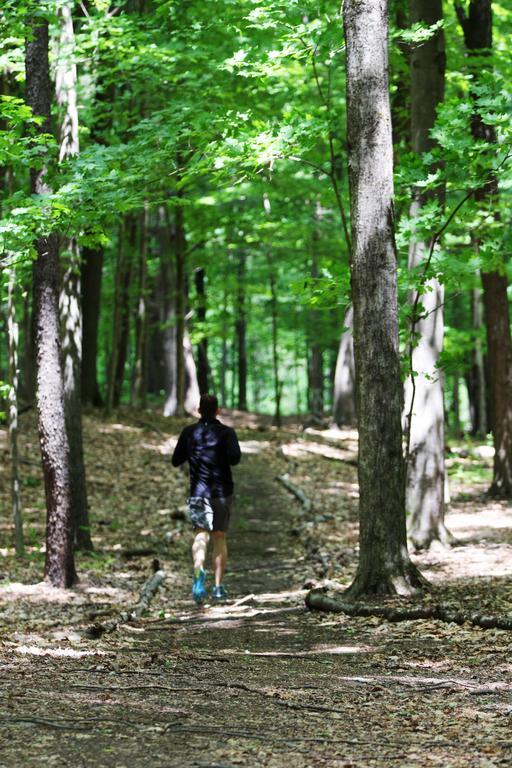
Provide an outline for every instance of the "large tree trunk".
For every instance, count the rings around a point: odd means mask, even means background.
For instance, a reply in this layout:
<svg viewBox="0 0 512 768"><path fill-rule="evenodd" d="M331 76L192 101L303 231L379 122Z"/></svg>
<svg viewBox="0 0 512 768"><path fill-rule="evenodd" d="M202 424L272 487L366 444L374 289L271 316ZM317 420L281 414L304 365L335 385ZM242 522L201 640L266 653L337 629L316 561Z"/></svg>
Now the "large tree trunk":
<svg viewBox="0 0 512 768"><path fill-rule="evenodd" d="M506 497L512 497L512 396L512 342L507 292L508 285L506 274L498 271L482 271L483 299L486 323L488 356L491 417L495 453L491 494ZM470 57L475 56L479 59L471 68L476 82L487 58L489 68L493 66L489 56L492 49L492 13L491 0L470 0L467 16L462 3L456 3L457 13L464 33L465 43ZM496 134L494 126L486 124L475 109L471 123L472 134L477 141L484 141L491 144L496 143ZM475 198L482 208L488 206L492 209L499 193L497 180L493 175L486 185L476 192ZM475 245L479 247L479 241L475 239Z"/></svg>
<svg viewBox="0 0 512 768"><path fill-rule="evenodd" d="M130 302L130 286L132 281L133 265L137 243L137 220L133 218L129 221L128 240L122 246L126 252L122 262L123 268L120 285L120 319L116 365L113 369L115 373L114 378L113 406L117 408L120 404L122 398L126 364L129 352L131 311Z"/></svg>
<svg viewBox="0 0 512 768"><path fill-rule="evenodd" d="M398 332L397 282L393 224L393 161L388 76L387 35L387 0L344 0L344 21L346 45L347 110L352 240L351 275L354 312L354 342L359 433L359 484L360 554L357 574L348 592L353 596L376 594L410 594L422 585L422 577L410 561L407 551L401 421L402 403Z"/></svg>
<svg viewBox="0 0 512 768"><path fill-rule="evenodd" d="M333 412L334 420L337 426L354 425L357 421L355 405L355 374L353 340L353 308L351 305L346 312L343 324L346 329L342 334L337 357L334 381L334 399Z"/></svg>
<svg viewBox="0 0 512 768"><path fill-rule="evenodd" d="M60 328L58 308L59 288L59 266L58 243L55 233L38 237L35 244L37 256L34 268L34 300L37 372L37 384L36 391L39 431L46 498L47 520L45 575L54 586L70 587L75 579L73 544L73 522L71 500L69 447L67 438L60 347ZM26 73L26 101L35 114L43 118L39 131L50 133L51 89L48 58L48 22L39 19L28 22L30 39L26 43L25 63ZM46 169L31 170L31 190L34 195L47 195L50 191L46 178Z"/></svg>
<svg viewBox="0 0 512 768"><path fill-rule="evenodd" d="M409 517L409 536L417 548L429 547L433 541L449 542L450 537L444 524L445 508L444 496L445 480L444 435L444 374L436 366L443 347L444 329L444 288L436 278L427 283L426 290L418 303L417 311L424 316L416 322L415 330L420 338L412 353L412 374L406 385L406 413L410 422L406 426L410 430L406 485L406 510ZM413 46L411 56L411 134L413 151L421 155L432 149L433 143L430 134L435 123L437 107L444 97L445 62L444 34L441 27L424 43ZM430 27L443 20L442 0L411 0L411 24L422 23ZM428 258L432 242L423 233L413 234L409 249L409 269L418 271ZM434 198L435 193L422 193L419 189L415 191L410 214L412 219L421 216L423 207Z"/></svg>
<svg viewBox="0 0 512 768"><path fill-rule="evenodd" d="M238 367L238 409L242 411L247 411L247 362L246 339L245 279L246 271L246 257L244 252L241 248L238 255L237 274L237 284L236 331Z"/></svg>
<svg viewBox="0 0 512 768"><path fill-rule="evenodd" d="M98 345L98 332L100 312L101 289L103 262L103 248L82 248L81 284L82 292L81 300L83 312L82 359L82 404L93 405L99 408L103 403L98 384L97 371Z"/></svg>
<svg viewBox="0 0 512 768"><path fill-rule="evenodd" d="M81 386L82 344L82 317L80 271L80 253L75 239L68 241L60 299L62 334L62 351L66 424L70 455L70 475L71 501L74 523L74 536L77 547L88 551L92 550L89 519L83 444ZM79 128L76 90L77 78L75 59L75 42L71 6L65 3L60 9L61 23L56 76L56 94L57 102L63 111L60 135L60 163L79 153Z"/></svg>

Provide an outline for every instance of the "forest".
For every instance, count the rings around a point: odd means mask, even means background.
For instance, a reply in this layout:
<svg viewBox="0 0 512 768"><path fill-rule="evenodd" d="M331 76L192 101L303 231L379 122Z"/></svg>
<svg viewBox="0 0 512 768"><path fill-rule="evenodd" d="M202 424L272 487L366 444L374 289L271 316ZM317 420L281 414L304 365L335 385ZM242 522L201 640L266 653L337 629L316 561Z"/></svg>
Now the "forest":
<svg viewBox="0 0 512 768"><path fill-rule="evenodd" d="M0 11L0 656L5 688L0 707L0 765L155 766L362 766L510 766L512 583L512 51L512 3L502 0L3 0ZM204 418L198 403L206 392L218 399L220 423L235 430L241 448L228 541L227 593L216 593L218 540L205 567L209 598L194 605L189 589L198 563L187 472L172 466L181 430Z"/></svg>

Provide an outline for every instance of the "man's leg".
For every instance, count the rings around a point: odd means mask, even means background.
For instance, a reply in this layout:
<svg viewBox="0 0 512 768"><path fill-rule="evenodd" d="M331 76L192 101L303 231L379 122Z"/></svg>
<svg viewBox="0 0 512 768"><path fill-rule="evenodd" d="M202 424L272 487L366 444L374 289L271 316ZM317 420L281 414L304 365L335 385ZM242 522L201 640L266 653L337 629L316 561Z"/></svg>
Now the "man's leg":
<svg viewBox="0 0 512 768"><path fill-rule="evenodd" d="M205 575L204 566L209 537L209 533L204 529L196 529L196 533L192 547L192 551L194 567L194 577L192 591L192 595L197 604L201 603L207 596L207 592L205 586Z"/></svg>
<svg viewBox="0 0 512 768"><path fill-rule="evenodd" d="M212 531L213 543L213 564L215 580L215 586L221 586L222 584L227 561L227 544L225 531Z"/></svg>
<svg viewBox="0 0 512 768"><path fill-rule="evenodd" d="M204 571L204 565L206 557L206 553L209 540L209 532L204 529L196 529L196 534L193 542L192 551L194 570L203 569Z"/></svg>

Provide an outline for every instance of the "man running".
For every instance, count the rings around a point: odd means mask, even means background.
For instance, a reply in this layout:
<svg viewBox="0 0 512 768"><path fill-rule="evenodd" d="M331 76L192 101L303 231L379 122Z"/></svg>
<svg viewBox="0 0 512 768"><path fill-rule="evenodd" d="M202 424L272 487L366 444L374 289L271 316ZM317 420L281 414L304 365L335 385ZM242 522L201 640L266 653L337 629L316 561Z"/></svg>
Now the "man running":
<svg viewBox="0 0 512 768"><path fill-rule="evenodd" d="M212 599L221 600L228 595L222 583L227 560L226 534L229 524L234 485L230 466L240 463L241 453L235 430L221 423L217 418L219 411L217 398L213 395L202 394L199 407L200 419L197 423L185 427L181 433L172 457L172 463L176 468L188 460L190 476L189 516L194 527L195 535L192 550L194 569L192 596L197 603L201 603L207 596L204 566L210 533L213 539L213 564L215 583L212 593Z"/></svg>

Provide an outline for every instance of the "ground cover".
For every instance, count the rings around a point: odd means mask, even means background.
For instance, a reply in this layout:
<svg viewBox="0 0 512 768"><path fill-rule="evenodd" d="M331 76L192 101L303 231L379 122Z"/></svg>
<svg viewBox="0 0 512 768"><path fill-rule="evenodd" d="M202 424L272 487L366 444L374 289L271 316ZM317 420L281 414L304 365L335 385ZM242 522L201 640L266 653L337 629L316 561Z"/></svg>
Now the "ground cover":
<svg viewBox="0 0 512 768"><path fill-rule="evenodd" d="M163 419L154 414L123 411L108 420L86 417L86 450L95 553L78 557L80 583L71 591L54 590L41 583L44 513L34 421L30 412L23 416L21 445L25 517L30 552L25 562L15 561L10 545L7 462L1 464L3 520L0 532L0 659L2 686L0 766L150 766L344 766L480 766L511 765L512 670L510 633L428 621L387 622L380 619L307 612L303 600L311 584L349 585L357 560L356 434L329 430L300 430L293 422L277 432L255 417L242 421L239 414L228 414L239 427L245 457L236 472L238 495L231 535L230 602L197 610L190 602L189 531L183 516L187 477L170 467L170 455L182 422ZM414 558L434 587L424 600L503 613L512 613L512 516L510 506L484 497L491 462L484 449L453 444L449 460L452 498L448 524L460 544L448 550L438 548ZM136 603L144 583L158 566L167 576L141 620L121 623L115 631L91 635L89 628L106 623ZM284 474L313 501L309 512L275 477Z"/></svg>

